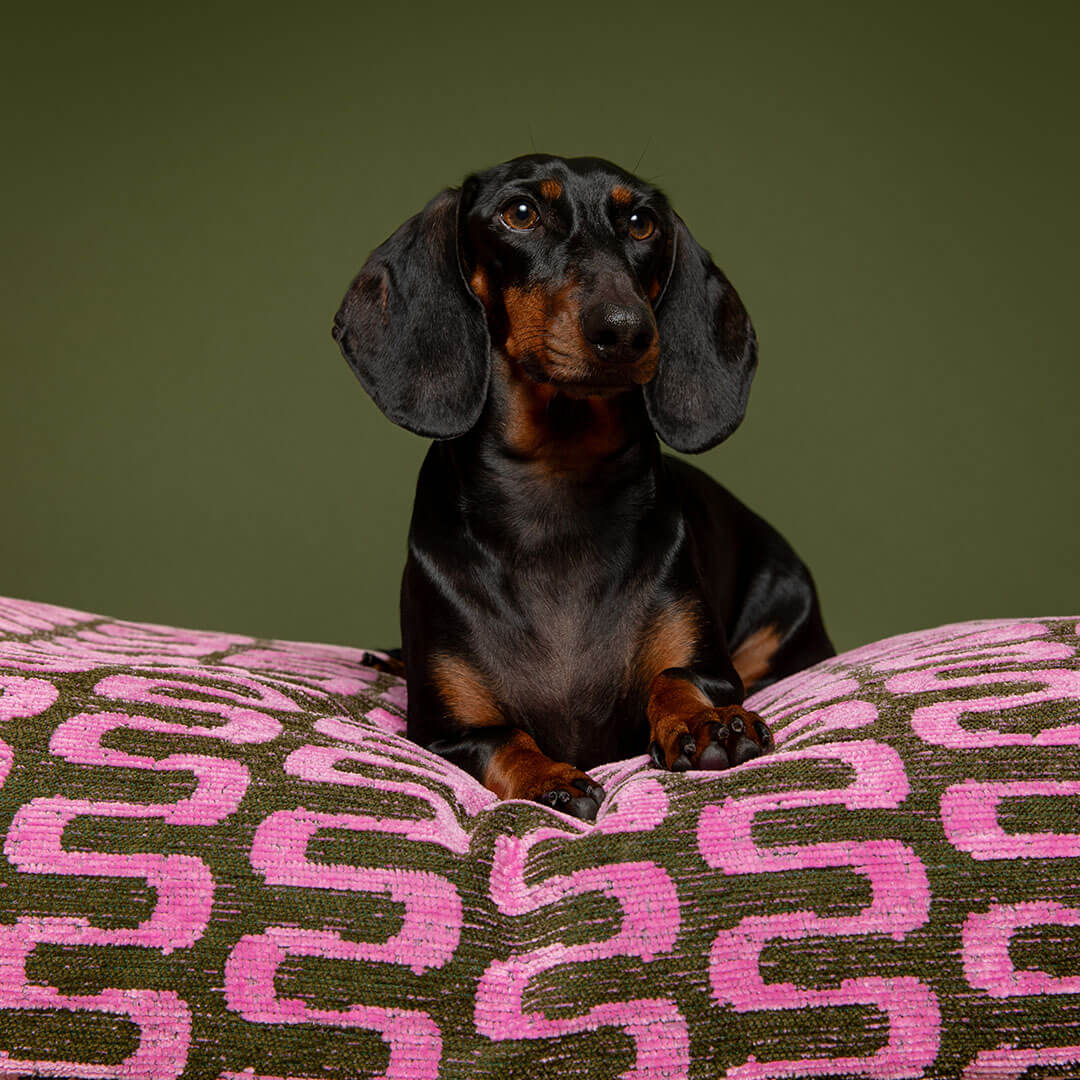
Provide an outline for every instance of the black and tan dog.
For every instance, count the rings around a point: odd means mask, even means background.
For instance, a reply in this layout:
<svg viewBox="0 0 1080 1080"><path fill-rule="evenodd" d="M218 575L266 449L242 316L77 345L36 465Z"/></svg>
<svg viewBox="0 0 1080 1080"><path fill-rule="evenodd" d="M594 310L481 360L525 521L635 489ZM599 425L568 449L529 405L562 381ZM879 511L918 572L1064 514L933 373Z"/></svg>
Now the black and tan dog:
<svg viewBox="0 0 1080 1080"><path fill-rule="evenodd" d="M780 535L705 474L660 452L657 436L679 452L702 452L730 435L742 420L757 359L755 332L735 291L657 189L600 159L529 155L489 169L440 194L371 254L337 312L333 334L364 387L391 421L434 440L419 476L400 602L410 737L468 771L501 797L533 799L582 818L593 819L605 793L582 769L644 751L667 770L721 769L757 756L773 744L767 725L740 704L749 685L761 686L833 654L809 572Z"/></svg>

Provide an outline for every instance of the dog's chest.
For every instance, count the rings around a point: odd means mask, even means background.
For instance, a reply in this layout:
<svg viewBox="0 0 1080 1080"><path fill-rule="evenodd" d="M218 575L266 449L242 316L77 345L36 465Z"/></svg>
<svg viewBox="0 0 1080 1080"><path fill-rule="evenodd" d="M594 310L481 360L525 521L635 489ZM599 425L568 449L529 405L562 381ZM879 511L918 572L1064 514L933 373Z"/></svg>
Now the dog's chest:
<svg viewBox="0 0 1080 1080"><path fill-rule="evenodd" d="M624 707L633 681L634 664L658 603L655 589L612 579L593 566L557 573L531 566L504 581L504 603L497 609L495 633L484 635L490 650L487 664L499 698L518 724L535 729L575 721L594 726L606 724L617 708Z"/></svg>

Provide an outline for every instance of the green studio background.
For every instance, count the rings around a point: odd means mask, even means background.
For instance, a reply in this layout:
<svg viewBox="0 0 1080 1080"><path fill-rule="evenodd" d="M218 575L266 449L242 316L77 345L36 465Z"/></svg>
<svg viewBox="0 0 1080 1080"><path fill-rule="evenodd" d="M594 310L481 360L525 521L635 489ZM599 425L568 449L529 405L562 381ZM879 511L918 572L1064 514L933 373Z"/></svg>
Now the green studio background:
<svg viewBox="0 0 1080 1080"><path fill-rule="evenodd" d="M144 620L373 646L397 643L397 591L415 475L426 443L389 425L362 392L328 334L334 309L367 253L434 193L472 170L532 149L611 157L661 186L739 289L760 334L762 360L745 424L728 443L697 460L784 532L812 567L839 648L897 632L972 617L1076 612L1080 607L1076 438L1080 380L1075 329L1078 235L1078 4L581 4L536 6L376 5L20 5L7 12L0 46L3 122L0 592Z"/></svg>

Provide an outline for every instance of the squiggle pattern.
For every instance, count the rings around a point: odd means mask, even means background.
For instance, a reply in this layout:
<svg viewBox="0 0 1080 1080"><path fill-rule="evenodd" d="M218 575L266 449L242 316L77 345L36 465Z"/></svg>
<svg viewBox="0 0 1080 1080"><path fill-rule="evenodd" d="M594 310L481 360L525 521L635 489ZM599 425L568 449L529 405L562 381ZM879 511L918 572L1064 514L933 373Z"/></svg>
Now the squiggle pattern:
<svg viewBox="0 0 1080 1080"><path fill-rule="evenodd" d="M837 805L852 810L899 807L909 792L902 760L890 747L867 740L855 743L838 743L791 752L784 761L840 761L854 772L851 784L824 791L817 788L732 799L704 810L699 829L699 845L705 861L730 875L841 867L863 876L870 885L871 902L856 916L822 917L804 910L748 918L716 937L709 970L715 996L740 1011L800 1009L859 1004L872 1005L888 1017L888 1043L871 1057L808 1057L786 1061L758 1061L756 1055L729 1071L727 1076L759 1080L838 1073L887 1078L918 1077L936 1055L935 1021L939 1012L935 994L916 977L884 978L869 976L842 980L836 989L813 990L788 982L766 983L759 970L762 951L770 941L872 934L887 935L898 941L928 920L930 889L922 863L909 847L892 839L757 848L751 835L755 817L771 810Z"/></svg>
<svg viewBox="0 0 1080 1080"><path fill-rule="evenodd" d="M400 929L384 942L347 941L339 932L274 925L259 935L245 935L233 950L226 969L226 995L229 1006L256 1023L310 1023L367 1028L377 1031L389 1046L390 1059L383 1076L388 1080L406 1077L437 1077L441 1050L440 1030L427 1013L417 1010L355 1006L346 1010L315 1009L294 998L279 998L275 985L282 962L293 956L406 965L416 974L447 964L456 949L462 928L462 904L453 884L436 874L395 868L375 868L313 862L306 854L314 835L325 830L350 830L437 844L459 855L468 848L468 838L445 801L423 784L342 771L340 764L374 764L379 757L347 748L305 745L289 755L284 764L285 773L313 783L328 783L409 797L428 807L430 818L378 816L349 813L320 813L302 809L279 811L268 816L255 831L250 862L270 884L304 888L347 890L382 893L403 909Z"/></svg>
<svg viewBox="0 0 1080 1080"><path fill-rule="evenodd" d="M476 987L475 1028L489 1039L549 1039L608 1026L619 1027L635 1042L636 1065L621 1075L628 1080L651 1080L678 1075L688 1064L687 1024L672 999L648 998L598 1004L582 1015L555 1020L525 1006L529 983L541 973L569 964L586 964L614 957L636 957L646 961L672 950L679 930L678 897L673 883L661 867L651 862L629 862L601 865L528 883L529 854L545 841L571 838L577 832L546 825L520 839L499 835L491 871L491 897L505 916L523 916L587 893L599 891L618 903L622 914L619 930L607 939L579 945L546 945L506 959L492 961ZM638 784L596 827L605 837L643 832L664 820L668 803L659 783Z"/></svg>
<svg viewBox="0 0 1080 1080"><path fill-rule="evenodd" d="M965 694L918 707L912 713L912 730L928 743L969 752L967 768L979 764L975 751L1017 747L1028 770L1043 770L1055 764L1052 748L1080 746L1080 723L1060 723L1061 709L1046 715L1047 705L1063 705L1068 720L1080 716L1080 674L1075 667L1075 649L1066 643L1045 640L1047 627L1034 623L992 626L981 634L967 635L973 651L957 655L930 649L918 656L892 657L887 669L901 671L885 684L892 694L939 693L985 689L980 698ZM980 863L1068 859L1080 856L1080 833L1038 832L1007 832L997 817L1004 800L1080 796L1080 781L1056 779L990 780L970 778L946 787L940 799L941 820L948 842ZM1080 993L1080 975L1057 977L1041 971L1017 970L1010 955L1011 939L1020 928L1080 925L1080 908L1045 899L1002 902L996 900L966 916L961 932L963 973L971 987L997 999L1017 999ZM964 1071L963 1080L1017 1080L1032 1066L1080 1064L1080 1046L1033 1048L1006 1043L979 1052ZM1024 724L1025 730L1002 730L1004 717L1022 718L1034 708L1042 710ZM984 670L990 658L996 662L992 670ZM1034 886L1043 875L1031 873ZM1034 666L1070 662L1071 666ZM994 693L997 686L1013 692Z"/></svg>
<svg viewBox="0 0 1080 1080"><path fill-rule="evenodd" d="M32 983L26 972L27 959L38 946L138 945L166 953L191 945L202 935L210 918L214 889L213 873L202 859L190 855L122 854L65 850L63 830L78 817L157 818L176 825L213 825L235 811L249 784L248 770L241 762L202 755L173 754L161 759L127 753L102 744L103 737L118 730L191 735L241 742L275 737L278 727L272 718L246 710L215 729L117 712L79 714L57 726L48 747L55 757L80 764L163 772L179 771L195 775L197 788L188 798L174 802L150 804L55 797L32 799L15 812L3 851L11 864L23 873L144 878L158 897L150 916L135 927L104 929L81 917L22 917L0 931L0 1008L85 1011L126 1016L140 1029L139 1048L116 1067L74 1062L45 1062L20 1059L0 1050L0 1066L54 1076L153 1078L179 1076L190 1038L190 1014L185 1004L172 992L106 990L94 995L69 995ZM123 684L114 681L108 689L110 697L122 697ZM50 695L40 694L37 708L48 707Z"/></svg>
<svg viewBox="0 0 1080 1080"><path fill-rule="evenodd" d="M611 897L620 906L622 923L612 938L575 945L547 945L489 964L476 990L475 1021L478 1032L493 1040L542 1040L608 1026L621 1028L636 1045L636 1062L630 1071L620 1074L628 1080L655 1080L679 1074L688 1066L687 1026L674 1001L664 998L646 998L601 1004L574 1018L552 1019L524 1005L530 982L542 973L567 964L585 965L615 957L636 957L645 962L672 950L680 927L677 891L664 869L651 862L628 862L597 866L529 884L529 855L542 843L575 835L561 828L541 827L522 838L498 836L491 876L491 897L505 915L519 917L594 891ZM656 782L638 784L597 827L606 837L649 830L665 818L669 805L662 789Z"/></svg>
<svg viewBox="0 0 1080 1080"><path fill-rule="evenodd" d="M763 690L748 701L774 726L776 754L721 773L668 774L650 768L645 754L595 770L609 795L594 826L527 802L500 802L469 776L404 738L404 686L366 666L361 650L129 624L56 607L0 600L0 1075L137 1080L306 1080L345 1075L361 1080L496 1080L567 1072L601 1080L771 1080L809 1076L995 1080L1080 1072L1080 965L1064 952L1080 930L1080 831L1065 821L1080 792L1080 684L1076 620L983 620L872 644ZM836 882L846 877L858 898L837 909Z"/></svg>

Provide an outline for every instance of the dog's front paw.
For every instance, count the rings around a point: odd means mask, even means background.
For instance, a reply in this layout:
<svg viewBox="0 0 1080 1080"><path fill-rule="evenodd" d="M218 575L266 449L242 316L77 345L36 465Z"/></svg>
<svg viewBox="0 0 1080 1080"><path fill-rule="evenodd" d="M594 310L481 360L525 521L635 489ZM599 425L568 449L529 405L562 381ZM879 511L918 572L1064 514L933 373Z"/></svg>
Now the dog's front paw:
<svg viewBox="0 0 1080 1080"><path fill-rule="evenodd" d="M737 705L703 709L688 718L666 717L653 725L649 754L655 766L678 772L694 769L721 770L755 758L773 749L773 737L766 723L756 714Z"/></svg>
<svg viewBox="0 0 1080 1080"><path fill-rule="evenodd" d="M552 759L540 750L531 735L517 729L501 733L501 744L492 752L483 777L485 785L502 799L524 799L534 801L568 815L587 821L594 821L605 796L604 789L585 773L571 764Z"/></svg>
<svg viewBox="0 0 1080 1080"><path fill-rule="evenodd" d="M594 821L605 796L605 790L586 774L568 764L553 762L551 768L542 775L532 778L520 797L528 798L566 814L587 821Z"/></svg>

